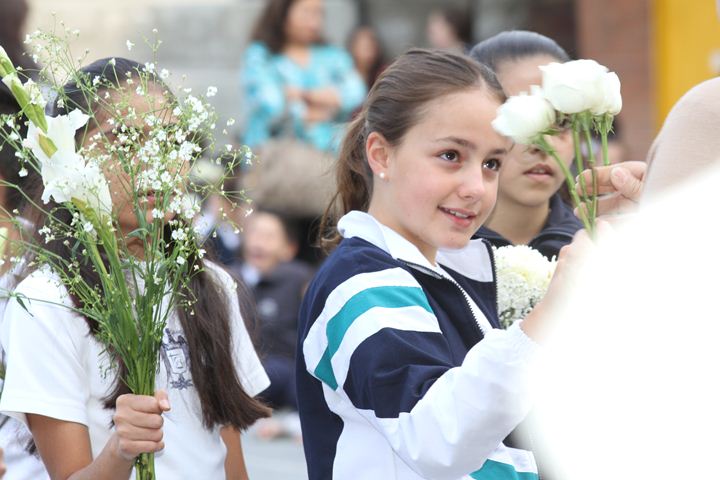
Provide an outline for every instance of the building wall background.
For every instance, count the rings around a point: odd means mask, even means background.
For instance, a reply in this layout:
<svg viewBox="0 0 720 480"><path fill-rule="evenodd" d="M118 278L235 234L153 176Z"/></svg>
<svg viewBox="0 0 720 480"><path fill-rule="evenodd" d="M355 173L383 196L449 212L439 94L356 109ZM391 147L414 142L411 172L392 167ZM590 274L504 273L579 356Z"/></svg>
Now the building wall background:
<svg viewBox="0 0 720 480"><path fill-rule="evenodd" d="M619 74L623 85L624 108L619 117L620 133L629 159L643 159L662 121L674 102L694 84L718 74L720 70L720 27L713 0L340 0L327 0L327 38L334 43L343 44L347 35L356 22L363 20L376 26L388 51L394 55L412 46L425 46L425 21L430 10L450 2L472 9L477 41L509 28L526 28L551 36L573 56L594 58ZM26 26L28 30L52 27L52 11L69 26L82 30L76 49L78 53L89 47L91 58L115 55L131 56L138 60L150 60L150 53L142 44L142 35L150 36L154 27L164 41L156 60L177 75L188 74L188 86L199 88L214 85L220 89L214 103L222 116L242 117L237 81L241 55L256 17L265 0L125 0L121 2L99 2L95 0L29 0L31 14ZM138 45L128 53L124 46L127 38Z"/></svg>

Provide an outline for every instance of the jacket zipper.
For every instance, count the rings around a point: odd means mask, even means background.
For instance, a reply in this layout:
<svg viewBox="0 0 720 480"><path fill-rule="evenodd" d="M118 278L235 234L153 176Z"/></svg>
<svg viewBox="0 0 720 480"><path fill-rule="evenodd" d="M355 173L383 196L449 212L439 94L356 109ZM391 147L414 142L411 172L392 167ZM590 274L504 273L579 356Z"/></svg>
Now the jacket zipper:
<svg viewBox="0 0 720 480"><path fill-rule="evenodd" d="M435 278L444 280L454 285L459 290L465 301L467 308L469 311L480 334L481 338L485 338L485 332L471 305L469 296L461 286L453 279L444 275L442 275L435 271L414 263L402 260L399 260L404 264L425 274L435 277ZM494 266L493 268L493 276L494 274Z"/></svg>

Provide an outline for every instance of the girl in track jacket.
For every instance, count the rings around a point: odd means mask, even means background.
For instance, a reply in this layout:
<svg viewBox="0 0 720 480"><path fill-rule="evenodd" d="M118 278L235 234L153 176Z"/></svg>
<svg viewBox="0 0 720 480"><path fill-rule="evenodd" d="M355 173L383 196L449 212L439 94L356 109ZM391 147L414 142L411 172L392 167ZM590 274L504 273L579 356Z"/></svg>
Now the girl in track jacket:
<svg viewBox="0 0 720 480"><path fill-rule="evenodd" d="M326 246L337 246L309 286L301 311L298 356L298 399L310 479L406 479L537 479L537 470L532 452L505 447L502 442L524 418L532 403L528 377L536 364L538 331L548 319L543 302L523 320L506 331L498 330L492 253L484 239L469 241L495 205L499 170L511 143L493 130L491 123L505 96L491 71L468 58L450 53L411 49L381 75L345 138L337 169L337 210L342 216L336 226L328 214L322 229ZM546 298L556 298L569 255L561 255L558 280L554 281Z"/></svg>

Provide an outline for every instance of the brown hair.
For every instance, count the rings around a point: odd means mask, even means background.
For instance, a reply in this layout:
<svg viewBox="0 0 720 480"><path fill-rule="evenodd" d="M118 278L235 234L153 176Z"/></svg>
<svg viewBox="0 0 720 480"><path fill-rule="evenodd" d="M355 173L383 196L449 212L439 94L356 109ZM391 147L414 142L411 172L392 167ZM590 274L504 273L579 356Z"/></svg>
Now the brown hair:
<svg viewBox="0 0 720 480"><path fill-rule="evenodd" d="M339 243L340 237L334 225L339 217L352 210L367 211L372 194L372 174L365 155L365 145L367 137L371 132L378 132L392 145L399 145L407 131L417 124L427 103L440 97L472 88L484 88L490 96L500 103L504 102L505 95L493 72L488 68L466 56L439 50L413 49L402 55L382 73L370 91L362 109L350 125L343 140L336 167L337 190L321 221L321 246L328 251Z"/></svg>
<svg viewBox="0 0 720 480"><path fill-rule="evenodd" d="M265 8L261 13L254 27L251 40L256 41L263 42L268 49L274 53L280 53L284 47L287 41L285 29L290 8L296 0L267 0ZM316 43L321 44L325 43L323 39L318 39Z"/></svg>
<svg viewBox="0 0 720 480"><path fill-rule="evenodd" d="M232 338L230 320L230 301L216 276L205 270L205 261L193 254L188 260L189 266L199 266L199 272L191 277L184 295L195 300L192 314L184 308L178 308L177 313L188 344L191 377L200 401L204 426L208 428L227 425L240 429L248 428L257 419L269 416L271 410L258 400L252 397L244 390L234 363ZM97 61L80 70L87 78L92 79L98 76L106 83L119 87L121 81L128 77L137 77L144 67L137 62L121 58L113 59L106 58ZM53 105L53 115L65 114L76 107L85 112L90 112L99 108L76 83L71 82L64 87L65 101L63 106ZM117 397L130 391L122 380L127 373L127 367L113 354L118 365L117 381L113 390L104 402L105 408L114 409ZM45 249L66 260L75 259L78 255L70 244L64 244L61 238L43 244ZM55 220L70 224L72 220L72 212L53 202L49 202L45 208L48 212L52 211ZM100 286L100 280L96 271L86 262L80 261L80 274L89 286ZM240 287L238 293L242 317L248 319L249 293ZM45 223L45 215L33 208L27 208L34 225L40 226ZM96 320L84 318L93 337L99 333L99 326ZM171 228L166 225L164 232L165 242L172 249ZM148 72L149 77L169 95L161 80ZM34 193L36 204L40 204L41 184ZM45 243L37 232L34 240L39 243ZM77 296L71 295L73 302L78 306L80 301ZM77 135L79 141L84 134L82 128Z"/></svg>

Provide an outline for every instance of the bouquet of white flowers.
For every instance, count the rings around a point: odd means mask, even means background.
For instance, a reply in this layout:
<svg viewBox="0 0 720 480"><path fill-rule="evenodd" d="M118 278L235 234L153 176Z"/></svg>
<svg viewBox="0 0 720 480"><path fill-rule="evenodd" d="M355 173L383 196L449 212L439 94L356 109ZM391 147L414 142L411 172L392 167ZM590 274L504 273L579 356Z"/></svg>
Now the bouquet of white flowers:
<svg viewBox="0 0 720 480"><path fill-rule="evenodd" d="M584 181L584 177L580 177L581 195L576 194L573 175L567 167L558 157L557 153L546 139L545 135L554 135L569 127L572 131L575 148L575 160L578 173L583 170L582 142L585 142L589 166L594 167L596 163L592 145L592 130L600 136L602 163L608 166L608 135L612 129L613 120L622 108L621 86L618 76L593 60L582 59L563 63L551 63L541 67L543 78L543 86L532 86L530 93L511 97L498 109L498 116L493 122L494 129L520 144L536 146L554 158L564 174L575 207L579 208L580 216L586 229L592 234L597 213L597 188L593 188L591 194ZM594 168L592 184L596 183Z"/></svg>
<svg viewBox="0 0 720 480"><path fill-rule="evenodd" d="M28 193L22 192L40 214L42 224L36 225L42 240L23 240L20 249L30 252L27 268L51 268L78 301L75 310L98 325L97 336L118 362L120 380L136 395L153 395L163 329L170 313L179 308L193 315L194 296L189 286L190 278L199 272L204 250L198 246L192 224L202 198L211 194L229 195L221 189L225 179L243 162L251 160L250 150L226 145L215 155L212 139L217 119L206 98L215 95L217 89L210 87L205 95L192 95L190 89L182 89L183 98L172 95L166 85L170 73L152 63L138 64L129 60L109 59L100 75L88 75L69 54L68 38L37 31L27 39L45 67L38 75L54 97L55 116L45 115L46 100L39 87L16 68L0 46L0 76L18 101L29 128L23 140L14 127L23 119L6 115L0 120L11 129L4 140L16 150L22 177L31 168L40 173L44 188L41 200L33 203ZM203 154L224 170L213 184L193 185L189 173ZM136 459L136 473L138 480L154 480L154 455L146 452ZM124 74L118 73L122 61ZM127 224L136 225L130 232Z"/></svg>
<svg viewBox="0 0 720 480"><path fill-rule="evenodd" d="M556 261L547 260L540 252L526 245L507 246L494 249L497 283L497 296L499 320L503 328L508 328L512 323L525 317L544 296L555 269Z"/></svg>

